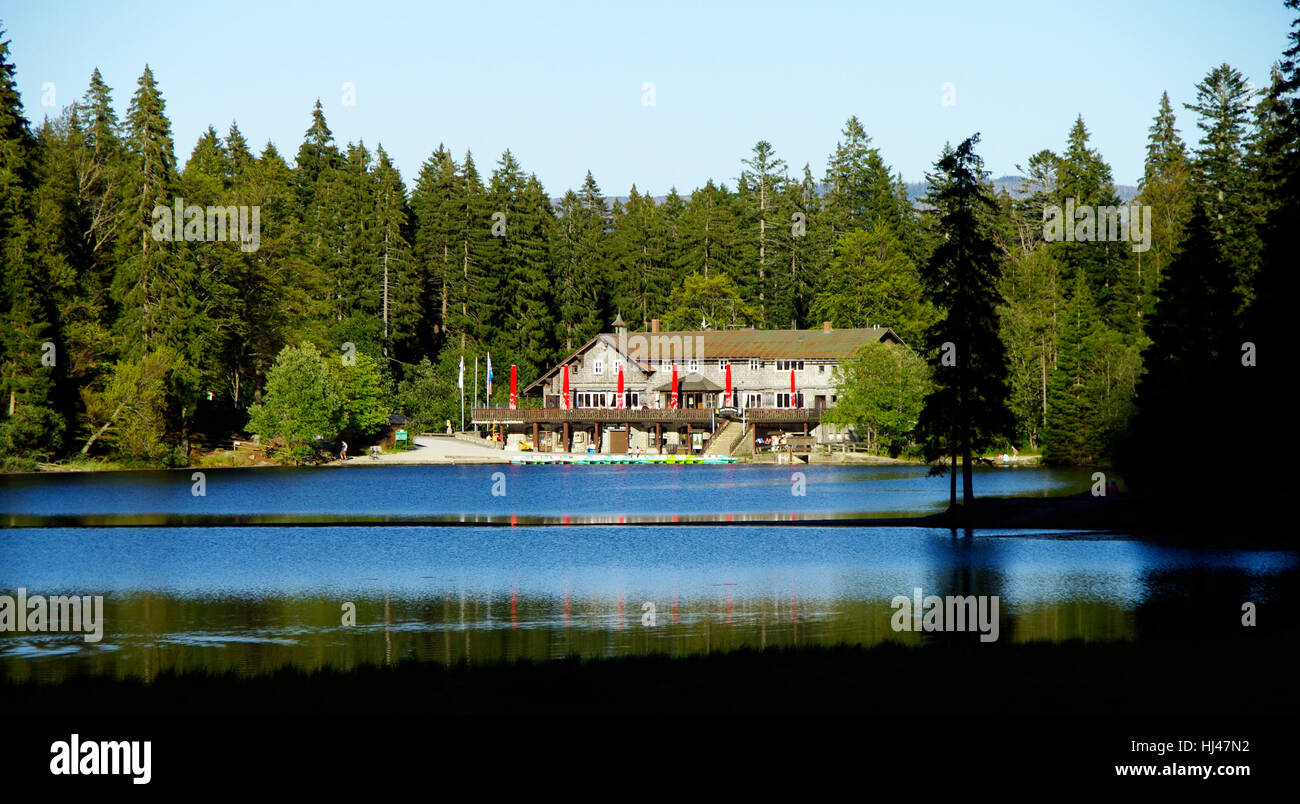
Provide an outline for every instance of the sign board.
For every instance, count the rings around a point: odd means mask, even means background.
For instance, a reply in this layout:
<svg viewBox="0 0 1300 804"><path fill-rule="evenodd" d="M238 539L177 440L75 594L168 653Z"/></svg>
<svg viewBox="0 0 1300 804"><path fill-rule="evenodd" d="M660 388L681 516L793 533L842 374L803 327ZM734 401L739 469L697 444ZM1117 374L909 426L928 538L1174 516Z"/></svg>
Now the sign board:
<svg viewBox="0 0 1300 804"><path fill-rule="evenodd" d="M407 431L403 429L404 430L397 430L394 435L395 441L405 441L408 439L408 435Z"/></svg>

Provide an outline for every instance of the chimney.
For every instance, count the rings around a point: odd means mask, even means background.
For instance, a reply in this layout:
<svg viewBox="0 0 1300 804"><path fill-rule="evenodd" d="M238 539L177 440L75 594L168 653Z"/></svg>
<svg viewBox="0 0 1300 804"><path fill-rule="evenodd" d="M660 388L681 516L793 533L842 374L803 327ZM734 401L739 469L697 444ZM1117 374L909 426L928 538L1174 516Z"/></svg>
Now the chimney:
<svg viewBox="0 0 1300 804"><path fill-rule="evenodd" d="M653 333L658 333L660 330L660 324L659 319L651 319L650 326L650 331Z"/></svg>
<svg viewBox="0 0 1300 804"><path fill-rule="evenodd" d="M830 321L823 321L823 332L832 332L832 326Z"/></svg>

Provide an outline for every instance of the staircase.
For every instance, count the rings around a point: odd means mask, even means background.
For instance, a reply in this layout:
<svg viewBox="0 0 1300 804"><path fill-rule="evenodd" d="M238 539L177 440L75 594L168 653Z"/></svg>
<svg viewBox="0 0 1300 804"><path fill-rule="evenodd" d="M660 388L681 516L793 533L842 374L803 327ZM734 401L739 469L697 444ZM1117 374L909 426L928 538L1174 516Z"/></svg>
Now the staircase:
<svg viewBox="0 0 1300 804"><path fill-rule="evenodd" d="M738 422L726 420L718 430L714 432L705 451L704 455L730 456L738 443L742 440L744 433L744 427Z"/></svg>

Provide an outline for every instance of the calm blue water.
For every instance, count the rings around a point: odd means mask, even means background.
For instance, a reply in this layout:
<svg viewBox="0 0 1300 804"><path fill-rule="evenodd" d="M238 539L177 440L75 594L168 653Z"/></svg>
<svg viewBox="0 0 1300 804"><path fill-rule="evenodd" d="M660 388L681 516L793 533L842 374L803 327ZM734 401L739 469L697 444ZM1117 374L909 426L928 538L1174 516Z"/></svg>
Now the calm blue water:
<svg viewBox="0 0 1300 804"><path fill-rule="evenodd" d="M786 645L919 641L931 637L893 631L891 599L913 593L999 596L1002 640L1136 640L1240 634L1242 602L1259 605L1262 629L1300 619L1300 554L1281 550L1211 550L1154 544L1123 535L1062 531L977 531L968 537L933 528L792 526L531 527L329 526L0 528L0 593L104 595L106 623L103 642L88 643L78 634L0 633L0 677L54 679L85 672L151 678L163 669L265 673L284 666L345 668L409 658L448 662L665 652L673 655ZM326 469L207 471L207 496L192 497L190 471L0 477L0 514L544 514L929 513L946 503L947 482L913 467L614 466L610 467L410 466ZM1089 471L995 470L980 471L976 491L985 495L1052 495L1081 492L1091 484ZM807 496L792 495L791 472L805 473ZM506 477L506 497L490 494L496 471ZM347 605L355 607L355 623L342 619Z"/></svg>
<svg viewBox="0 0 1300 804"><path fill-rule="evenodd" d="M0 633L0 677L54 680L82 672L149 678L164 670L258 674L289 666L307 669L389 663L406 658L445 662L613 656L653 652L674 655L771 646L924 641L932 636L893 630L891 600L898 595L997 595L1001 641L1140 640L1181 635L1194 647L1197 639L1240 633L1240 604L1251 600L1273 621L1291 621L1300 611L1296 580L1300 558L1285 551L1193 550L1076 533L985 531L964 539L941 530L908 528L732 527L442 528L437 527L59 528L0 530L0 593L104 595L104 641L89 644L78 634ZM356 622L345 623L341 612L353 605Z"/></svg>
<svg viewBox="0 0 1300 804"><path fill-rule="evenodd" d="M153 472L114 472L0 476L0 514L303 514L435 516L467 514L509 516L725 514L932 513L947 507L948 478L927 476L927 466L881 467L706 465L666 466L549 466L467 465L463 466L399 466L205 470L205 497L192 495L192 470ZM976 493L981 496L1058 495L1085 492L1091 485L1091 471L1076 469L1023 468L1011 469L977 468ZM504 475L504 496L493 496L496 473ZM796 496L793 473L803 474L805 494Z"/></svg>

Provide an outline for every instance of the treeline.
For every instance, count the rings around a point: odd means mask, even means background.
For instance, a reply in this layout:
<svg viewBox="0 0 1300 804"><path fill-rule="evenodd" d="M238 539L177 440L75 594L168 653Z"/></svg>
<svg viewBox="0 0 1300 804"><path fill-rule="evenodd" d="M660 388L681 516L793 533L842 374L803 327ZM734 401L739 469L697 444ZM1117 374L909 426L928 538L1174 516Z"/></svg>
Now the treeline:
<svg viewBox="0 0 1300 804"><path fill-rule="evenodd" d="M635 328L657 317L669 328L728 327L890 326L921 352L942 313L923 290L922 270L943 240L932 204L913 202L856 117L848 120L819 178L809 164L793 171L763 140L742 160L733 183L709 181L685 195L672 188L661 201L635 187L612 203L591 174L557 201L509 150L488 169L439 145L408 186L382 147L336 143L318 101L292 164L269 142L256 154L234 123L223 136L210 126L179 165L161 91L147 66L121 117L98 70L81 100L33 128L24 115L6 42L0 51L0 245L3 249L0 456L10 466L106 452L134 462L183 464L195 440L245 430L277 357L288 346L311 344L325 357L354 350L370 358L394 407L426 424L458 419L457 364L491 352L498 375L494 395L503 395L502 368L516 363L524 385L621 315ZM1232 270L1231 304L1207 312L1206 329L1236 320L1249 309L1276 177L1288 67L1282 65L1259 104L1239 72L1224 64L1206 75L1190 108L1204 144L1193 150L1182 140L1168 97L1162 98L1151 132L1139 202L1154 209L1149 251L1134 251L1132 242L1045 241L1044 206L1119 206L1110 170L1079 118L1059 150L1034 153L1021 170L1029 180L1019 198L1000 193L984 221L998 246L1001 282L996 328L1006 352L1015 442L1064 462L1108 462L1134 412L1135 392L1169 273L1195 232L1197 203ZM159 240L155 207L256 208L260 225L257 241L185 239L186 226Z"/></svg>

